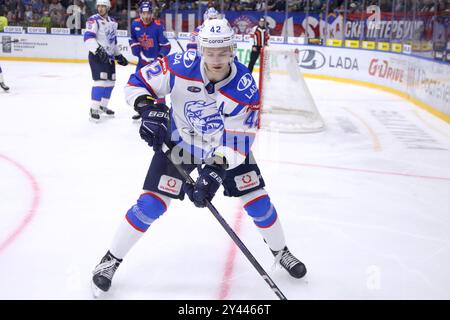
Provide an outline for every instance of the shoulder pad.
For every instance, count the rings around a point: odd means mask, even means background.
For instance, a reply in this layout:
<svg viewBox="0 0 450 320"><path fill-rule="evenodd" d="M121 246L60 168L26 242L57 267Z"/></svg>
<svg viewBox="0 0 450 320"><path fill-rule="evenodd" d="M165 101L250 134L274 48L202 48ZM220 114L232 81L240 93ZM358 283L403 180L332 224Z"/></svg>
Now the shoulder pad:
<svg viewBox="0 0 450 320"><path fill-rule="evenodd" d="M177 53L167 56L168 66L168 70L176 76L186 79L203 82L200 69L200 58L195 50L188 50L183 53Z"/></svg>
<svg viewBox="0 0 450 320"><path fill-rule="evenodd" d="M86 20L89 21L97 21L99 18L98 14L96 14L91 16Z"/></svg>
<svg viewBox="0 0 450 320"><path fill-rule="evenodd" d="M245 105L258 105L260 102L260 97L258 88L254 79L249 71L246 66L245 66L239 62L235 61L237 72L234 78L225 86L221 88L220 92L227 97L232 100L238 103Z"/></svg>

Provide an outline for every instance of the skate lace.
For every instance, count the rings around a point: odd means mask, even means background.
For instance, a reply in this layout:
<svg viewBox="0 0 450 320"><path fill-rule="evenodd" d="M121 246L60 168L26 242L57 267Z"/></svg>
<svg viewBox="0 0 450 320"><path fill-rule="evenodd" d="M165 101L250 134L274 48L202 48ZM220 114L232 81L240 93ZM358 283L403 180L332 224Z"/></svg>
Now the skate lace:
<svg viewBox="0 0 450 320"><path fill-rule="evenodd" d="M282 250L276 255L275 260L273 267L274 268L278 263L285 268L289 270L295 266L297 264L301 262L288 251L290 250Z"/></svg>
<svg viewBox="0 0 450 320"><path fill-rule="evenodd" d="M119 266L115 264L118 262L114 259L110 259L112 260L106 261L98 265L94 272L94 274L97 274L105 277L111 281L114 274L118 267Z"/></svg>

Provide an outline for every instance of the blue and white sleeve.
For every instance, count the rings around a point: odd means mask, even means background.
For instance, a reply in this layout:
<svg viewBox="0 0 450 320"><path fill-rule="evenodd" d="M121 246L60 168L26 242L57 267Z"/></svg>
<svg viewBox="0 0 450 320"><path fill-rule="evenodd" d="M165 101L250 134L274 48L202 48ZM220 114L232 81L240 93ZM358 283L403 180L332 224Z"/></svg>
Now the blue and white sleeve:
<svg viewBox="0 0 450 320"><path fill-rule="evenodd" d="M134 103L137 98L143 95L149 95L156 99L164 98L166 95L170 93L170 82L171 74L167 68L167 58L159 60L156 60L152 63L138 70L135 74L131 75L127 84L125 87L125 96L127 103L134 108Z"/></svg>
<svg viewBox="0 0 450 320"><path fill-rule="evenodd" d="M95 53L99 45L97 41L98 24L96 20L91 18L87 20L86 25L86 30L84 34L84 41L87 47L90 52Z"/></svg>

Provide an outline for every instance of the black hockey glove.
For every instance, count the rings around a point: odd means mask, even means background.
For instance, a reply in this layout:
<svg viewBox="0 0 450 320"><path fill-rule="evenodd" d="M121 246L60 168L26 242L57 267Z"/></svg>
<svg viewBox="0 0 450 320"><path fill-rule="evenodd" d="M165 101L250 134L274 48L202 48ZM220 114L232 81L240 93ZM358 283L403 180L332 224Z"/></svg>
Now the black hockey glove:
<svg viewBox="0 0 450 320"><path fill-rule="evenodd" d="M222 183L226 173L225 167L217 165L204 165L206 166L199 171L199 177L194 185L186 183L183 185L183 189L188 196L191 201L198 207L202 208L206 206L206 200L211 201Z"/></svg>
<svg viewBox="0 0 450 320"><path fill-rule="evenodd" d="M128 60L121 54L117 56L115 56L115 58L120 65L124 66L128 65Z"/></svg>
<svg viewBox="0 0 450 320"><path fill-rule="evenodd" d="M96 51L95 54L99 60L103 63L109 63L109 56L108 54L102 46L99 46Z"/></svg>
<svg viewBox="0 0 450 320"><path fill-rule="evenodd" d="M150 96L141 96L136 100L134 109L141 115L142 120L139 132L142 139L146 141L149 146L153 147L154 151L160 150L164 141L167 131L169 120L169 108L164 104L154 104L155 99Z"/></svg>

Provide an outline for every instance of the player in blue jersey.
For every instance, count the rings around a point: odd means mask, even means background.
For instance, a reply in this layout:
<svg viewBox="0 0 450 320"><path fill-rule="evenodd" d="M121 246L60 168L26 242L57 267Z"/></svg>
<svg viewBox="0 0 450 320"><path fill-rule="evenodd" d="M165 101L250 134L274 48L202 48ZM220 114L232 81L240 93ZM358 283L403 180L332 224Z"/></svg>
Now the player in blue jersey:
<svg viewBox="0 0 450 320"><path fill-rule="evenodd" d="M133 55L135 55L139 60L136 71L144 66L149 64L158 57L161 58L169 54L171 47L169 40L163 35L164 29L160 22L156 21L152 18L152 7L150 2L142 2L139 9L140 13L140 18L134 20L131 25L131 38L129 41Z"/></svg>
<svg viewBox="0 0 450 320"><path fill-rule="evenodd" d="M190 39L187 45L186 46L187 50L197 50L198 45L198 41L197 40L198 34L203 24L199 26L198 26L192 31L190 35ZM211 7L204 12L203 19L204 21L221 18L219 13L215 8Z"/></svg>
<svg viewBox="0 0 450 320"><path fill-rule="evenodd" d="M141 2L139 10L140 14L140 18L134 20L131 25L131 38L129 41L132 52L132 54L138 57L138 64L136 68L136 71L152 62L156 59L168 55L171 49L171 45L168 39L164 35L164 29L160 22L153 19L152 16L152 6L150 2ZM141 117L138 114L133 116L133 120L137 120Z"/></svg>
<svg viewBox="0 0 450 320"><path fill-rule="evenodd" d="M9 87L5 85L2 71L1 66L0 67L0 86L3 90L7 92L7 90L8 92L10 88Z"/></svg>
<svg viewBox="0 0 450 320"><path fill-rule="evenodd" d="M185 194L198 207L206 207L206 200L211 201L222 184L225 196L239 198L244 207L279 263L292 277L301 278L306 274L306 267L287 248L279 216L265 188L265 184L251 151L251 146L256 134L260 99L256 84L246 66L234 60L236 50L233 30L225 19L207 20L199 34L199 54L189 50L184 53L172 54L141 69L130 77L125 93L127 101L142 117L140 135L155 151L144 182L143 191L136 204L131 207L120 225L109 249L93 272L93 290L95 295L108 291L114 274L125 256L154 222L165 213L174 199L184 200ZM173 146L172 154L188 174L197 168L199 176L195 185L185 184L183 178L161 150L162 143ZM154 103L157 99L170 93L171 108L163 104Z"/></svg>
<svg viewBox="0 0 450 320"><path fill-rule="evenodd" d="M112 18L108 16L108 12L111 7L110 0L98 0L96 2L98 13L90 17L86 23L86 31L84 35L84 40L89 52L89 62L94 83L91 93L91 97L92 101L90 111L90 119L94 121L100 121L100 113L105 113L110 116L114 115L114 111L108 108L108 104L114 87L116 78L115 69L115 61L124 66L128 64L127 59L121 54L117 45L117 22Z"/></svg>

